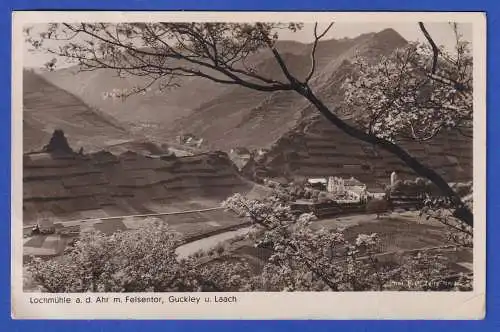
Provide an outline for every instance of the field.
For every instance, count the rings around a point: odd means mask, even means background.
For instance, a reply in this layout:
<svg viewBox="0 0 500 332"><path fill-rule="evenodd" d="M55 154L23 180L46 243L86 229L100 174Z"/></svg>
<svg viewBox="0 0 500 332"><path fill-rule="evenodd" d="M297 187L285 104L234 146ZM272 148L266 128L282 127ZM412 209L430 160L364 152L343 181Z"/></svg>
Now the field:
<svg viewBox="0 0 500 332"><path fill-rule="evenodd" d="M155 221L167 223L171 228L182 234L187 243L185 248L180 249L183 255L200 251L210 251L219 246L228 248L225 255L241 257L247 260L253 266L262 266L271 253L263 249L255 248L253 242L247 239L240 238L248 232L249 219L241 218L231 212L218 208L198 212L176 213L151 217L130 217L107 219L97 219L86 221L56 223L57 234L49 235L37 235L31 236L25 235L24 250L24 255L49 256L60 255L71 239L77 237L80 231L93 229L109 235L119 231L125 231L139 228L146 223ZM315 229L323 228L343 231L346 240L352 241L360 234L366 234L377 233L381 240L380 255L383 260L396 260L400 256L420 250L435 250L448 257L454 266L454 270L462 272L470 271L472 267L472 250L463 248L458 250L448 238L448 229L443 225L435 222L422 220L418 217L416 212L406 212L402 213L393 213L377 218L372 214L359 214L334 218L326 218L315 221L312 226Z"/></svg>
<svg viewBox="0 0 500 332"><path fill-rule="evenodd" d="M313 223L312 227L316 229L322 228L343 230L346 240L354 241L359 234L366 234L377 233L381 240L380 253L376 255L380 262L389 263L399 263L403 257L420 252L430 252L448 257L450 269L458 273L472 273L472 249L459 247L448 239L448 229L443 225L433 222L420 220L412 211L405 213L394 213L377 219L375 215L359 215L319 220ZM258 271L262 268L271 254L269 250L255 247L252 240L235 238L235 240L228 240L218 245L226 247L224 257L232 259L239 257L245 260Z"/></svg>
<svg viewBox="0 0 500 332"><path fill-rule="evenodd" d="M221 209L217 209L200 212L193 212L152 217L130 217L107 219L95 219L87 221L67 222L55 223L56 229L56 234L50 235L28 235L29 231L29 227L25 228L24 255L49 256L61 255L63 251L70 239L78 236L81 231L94 229L98 231L109 235L119 231L124 231L136 229L148 222L154 221L167 223L173 229L184 235L188 239L195 239L203 236L207 236L243 225L248 222L245 218L240 218L232 213Z"/></svg>

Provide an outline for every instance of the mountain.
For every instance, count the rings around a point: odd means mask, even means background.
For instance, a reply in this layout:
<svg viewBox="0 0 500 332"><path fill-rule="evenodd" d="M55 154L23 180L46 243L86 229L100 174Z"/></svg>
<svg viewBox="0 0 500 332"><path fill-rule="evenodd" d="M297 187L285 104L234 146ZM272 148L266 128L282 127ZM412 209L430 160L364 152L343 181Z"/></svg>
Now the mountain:
<svg viewBox="0 0 500 332"><path fill-rule="evenodd" d="M46 71L39 73L49 82L79 97L87 104L125 123L135 132L140 132L150 137L170 139L181 132L190 132L201 129L196 124L200 112L211 108L218 103L234 103L238 107L248 109L259 108L259 105L269 99L269 93L258 93L252 90L215 83L204 78L196 77L180 77L175 81L180 87L167 89L162 92L157 91L158 84L153 84L151 91L131 96L124 101L104 97L105 93L117 89L129 89L135 86L143 86L148 83L146 78L122 74L119 78L114 70L79 71L78 66L51 71ZM278 41L277 46L292 72L300 77L304 77L308 72L310 52L312 45L293 41ZM371 33L354 39L334 40L323 41L318 45L317 52L318 72L325 65L353 46L371 38ZM274 79L285 79L270 50L263 49L245 59L245 67L254 68L265 75ZM227 122L231 128L238 117L231 111L235 110L230 107L232 121ZM277 94L276 98L287 99L289 94ZM243 63L235 63L236 67L242 68ZM213 115L202 115L210 120ZM193 126L188 125L192 120L196 120ZM217 131L219 127L215 126L212 130ZM223 114L228 111L218 111ZM223 78L220 74L214 75Z"/></svg>
<svg viewBox="0 0 500 332"><path fill-rule="evenodd" d="M292 91L262 92L239 86L235 86L192 111L188 116L178 119L169 132L173 134L183 131L191 132L203 138L215 148L225 150L239 146L245 146L251 148L266 148L310 115L317 112L303 97ZM316 53L316 71L310 83L312 88L329 107L336 107L344 100L340 86L351 71L351 61L358 55L372 58L389 53L396 48L406 45L406 41L391 28L377 33L365 34L353 39L329 40L319 42ZM300 53L282 53L283 59L290 71L298 78L305 78L309 72L311 44L300 47ZM274 79L284 79L284 75L274 59L270 57L262 59L257 68L258 72Z"/></svg>
<svg viewBox="0 0 500 332"><path fill-rule="evenodd" d="M86 150L93 150L100 149L108 144L113 144L130 140L130 134L123 124L103 113L89 107L78 97L48 82L44 78L30 70L23 70L23 151L32 151L42 149L42 142L47 142L54 130L59 129L64 131L71 145L78 150L81 146Z"/></svg>

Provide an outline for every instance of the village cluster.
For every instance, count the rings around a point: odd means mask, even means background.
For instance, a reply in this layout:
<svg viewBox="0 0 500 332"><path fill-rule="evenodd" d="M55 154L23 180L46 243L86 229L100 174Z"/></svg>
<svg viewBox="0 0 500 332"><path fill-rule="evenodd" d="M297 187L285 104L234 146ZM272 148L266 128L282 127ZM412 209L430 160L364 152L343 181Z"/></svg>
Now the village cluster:
<svg viewBox="0 0 500 332"><path fill-rule="evenodd" d="M264 179L264 184L272 188L287 189L290 194L290 203L292 210L298 214L312 212L318 217L327 217L349 213L374 213L378 215L393 210L414 210L421 207L425 194L425 189L418 186L419 179L414 181L408 180L404 182L399 180L396 172L392 172L388 184L382 189L375 188L371 189L365 184L353 177L345 178L332 176L308 178L300 184L294 183L288 183L271 179ZM409 190L402 188L403 182L413 189Z"/></svg>

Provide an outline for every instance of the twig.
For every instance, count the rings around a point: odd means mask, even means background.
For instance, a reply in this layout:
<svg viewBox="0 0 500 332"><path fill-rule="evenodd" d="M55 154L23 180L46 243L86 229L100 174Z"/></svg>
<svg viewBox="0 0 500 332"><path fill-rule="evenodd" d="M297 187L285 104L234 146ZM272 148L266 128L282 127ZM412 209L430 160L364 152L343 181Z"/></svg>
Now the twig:
<svg viewBox="0 0 500 332"><path fill-rule="evenodd" d="M319 36L317 31L318 25L316 21L314 28L314 35L315 39L313 45L311 53L311 68L309 73L306 77L304 83L306 83L307 84L312 77L315 71L316 67L316 53L317 47L319 40L325 36L334 24L333 22L329 24L327 28L326 28Z"/></svg>

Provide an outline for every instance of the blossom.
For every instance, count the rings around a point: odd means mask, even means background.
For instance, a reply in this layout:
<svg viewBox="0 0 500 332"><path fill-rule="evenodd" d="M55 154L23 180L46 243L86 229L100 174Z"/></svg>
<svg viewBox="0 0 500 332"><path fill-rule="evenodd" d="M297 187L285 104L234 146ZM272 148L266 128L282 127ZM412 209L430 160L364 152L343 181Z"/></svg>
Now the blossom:
<svg viewBox="0 0 500 332"><path fill-rule="evenodd" d="M433 60L432 53L425 44L411 43L405 47L398 49L388 56L379 58L377 62L358 56L352 65L354 70L353 74L345 80L342 86L344 93L344 108L356 113L356 123L370 133L390 141L406 138L417 140L426 140L431 138L442 130L466 125L472 118L472 57L467 43L463 43L456 58L451 62L452 57L444 50L442 50L437 73L428 73L429 63Z"/></svg>

